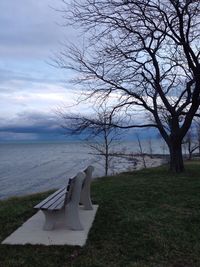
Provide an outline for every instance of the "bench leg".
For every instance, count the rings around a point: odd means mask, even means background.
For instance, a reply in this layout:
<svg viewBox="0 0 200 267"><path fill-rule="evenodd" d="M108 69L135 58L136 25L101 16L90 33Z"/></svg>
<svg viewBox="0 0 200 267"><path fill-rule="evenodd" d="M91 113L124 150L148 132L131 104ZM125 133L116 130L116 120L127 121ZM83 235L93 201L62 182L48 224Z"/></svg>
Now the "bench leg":
<svg viewBox="0 0 200 267"><path fill-rule="evenodd" d="M65 226L70 229L73 230L83 230L83 227L80 221L79 212L79 206L81 190L83 181L85 177L85 174L80 172L81 173L78 173L75 179L75 181L72 195L69 203L66 205L65 210Z"/></svg>
<svg viewBox="0 0 200 267"><path fill-rule="evenodd" d="M83 188L81 195L81 204L83 204L85 210L93 210L93 208L90 196L90 189L86 187L87 188Z"/></svg>
<svg viewBox="0 0 200 267"><path fill-rule="evenodd" d="M65 224L66 228L73 230L83 230L83 227L80 221L79 212L79 207L76 206L78 205L74 205L70 203L66 206L65 211Z"/></svg>
<svg viewBox="0 0 200 267"><path fill-rule="evenodd" d="M81 193L80 203L84 205L84 209L87 210L93 210L93 208L90 195L90 188L92 177L92 172L94 171L94 167L92 166L87 166L89 167L85 170L86 176L85 180Z"/></svg>
<svg viewBox="0 0 200 267"><path fill-rule="evenodd" d="M45 216L45 222L43 226L43 230L49 231L54 229L56 220L56 216L55 212L51 211L47 211L43 210L43 212Z"/></svg>

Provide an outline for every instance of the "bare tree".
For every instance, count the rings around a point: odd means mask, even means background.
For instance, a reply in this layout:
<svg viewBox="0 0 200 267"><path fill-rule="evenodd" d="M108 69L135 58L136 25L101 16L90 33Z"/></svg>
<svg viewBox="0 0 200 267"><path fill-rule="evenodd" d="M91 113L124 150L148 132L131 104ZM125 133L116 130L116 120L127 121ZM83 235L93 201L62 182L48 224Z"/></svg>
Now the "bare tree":
<svg viewBox="0 0 200 267"><path fill-rule="evenodd" d="M190 128L184 138L183 141L184 148L185 148L189 157L190 160L191 158L193 153L198 151L199 156L200 154L200 119L198 115L194 120Z"/></svg>
<svg viewBox="0 0 200 267"><path fill-rule="evenodd" d="M114 146L116 146L116 142L120 142L120 136L119 129L111 124L117 122L117 119L110 115L110 113L104 104L98 111L97 110L89 115L77 114L69 114L62 112L59 112L63 120L62 128L66 129L66 133L71 134L85 134L85 139L90 148L94 151L94 154L103 157L105 163L103 164L105 172L105 176L107 176L111 161L115 153Z"/></svg>
<svg viewBox="0 0 200 267"><path fill-rule="evenodd" d="M125 122L115 125L122 128L141 127L156 127L169 148L170 156L170 170L181 173L184 169L182 153L182 141L187 132L198 109L200 102L200 49L199 45L200 37L200 1L194 0L90 0L75 0L69 5L63 0L68 7L64 11L64 16L69 24L73 24L84 30L85 46L83 50L72 45L59 55L55 62L61 67L76 70L79 74L79 80L86 88L90 97L95 97L102 100L114 97L113 113L124 112ZM152 119L151 123L143 117L138 123L133 123L132 118L136 113Z"/></svg>
<svg viewBox="0 0 200 267"><path fill-rule="evenodd" d="M150 136L147 141L148 141L149 153L150 157L153 158L153 153L152 140Z"/></svg>
<svg viewBox="0 0 200 267"><path fill-rule="evenodd" d="M145 154L143 150L142 144L140 138L138 134L136 134L136 136L139 148L139 155L141 156L144 168L146 168Z"/></svg>
<svg viewBox="0 0 200 267"><path fill-rule="evenodd" d="M190 160L192 159L192 155L199 147L195 134L191 131L193 130L189 130L185 136L183 140L183 144L184 144L186 150L186 154L188 154L188 159Z"/></svg>
<svg viewBox="0 0 200 267"><path fill-rule="evenodd" d="M200 157L200 118L195 118L195 123L194 121L195 127L196 139L198 146L198 152Z"/></svg>

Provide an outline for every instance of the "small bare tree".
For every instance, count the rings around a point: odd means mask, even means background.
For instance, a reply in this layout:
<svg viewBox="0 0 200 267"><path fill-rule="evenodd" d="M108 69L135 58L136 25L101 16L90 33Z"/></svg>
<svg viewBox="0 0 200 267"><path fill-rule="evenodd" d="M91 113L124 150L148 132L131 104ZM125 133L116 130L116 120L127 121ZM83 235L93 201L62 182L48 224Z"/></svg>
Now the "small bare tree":
<svg viewBox="0 0 200 267"><path fill-rule="evenodd" d="M139 148L139 155L141 156L144 168L148 167L146 165L145 157L145 154L143 150L142 144L140 138L138 134L136 134L136 136Z"/></svg>
<svg viewBox="0 0 200 267"><path fill-rule="evenodd" d="M188 154L188 159L191 160L192 158L193 153L199 148L198 141L195 134L192 130L191 128L187 133L183 141L183 145L184 145L186 150L186 154Z"/></svg>
<svg viewBox="0 0 200 267"><path fill-rule="evenodd" d="M153 157L153 151L152 140L153 139L149 138L148 138L147 142L148 140L149 154L152 159Z"/></svg>
<svg viewBox="0 0 200 267"><path fill-rule="evenodd" d="M119 129L113 126L113 122L114 123L118 122L114 115L109 112L105 105L102 105L99 110L95 110L95 112L87 116L80 114L67 114L63 112L60 113L63 120L62 128L66 129L66 133L71 134L78 135L83 133L86 135L85 140L90 142L87 143L94 152L95 155L103 156L104 160L104 164L105 176L107 176L111 161L114 154L113 148L120 139L120 134Z"/></svg>
<svg viewBox="0 0 200 267"><path fill-rule="evenodd" d="M199 118L195 118L195 123L194 121L195 127L195 131L196 139L198 147L198 153L200 157L200 118L198 117Z"/></svg>

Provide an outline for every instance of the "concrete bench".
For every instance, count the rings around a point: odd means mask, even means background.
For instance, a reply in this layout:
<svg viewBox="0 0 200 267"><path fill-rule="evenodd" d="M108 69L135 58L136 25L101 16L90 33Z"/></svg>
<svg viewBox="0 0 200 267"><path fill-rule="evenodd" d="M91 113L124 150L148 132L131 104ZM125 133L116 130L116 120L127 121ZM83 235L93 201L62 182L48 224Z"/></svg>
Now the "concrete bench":
<svg viewBox="0 0 200 267"><path fill-rule="evenodd" d="M72 230L83 230L82 224L81 224L79 216L79 204L81 203L86 210L92 210L93 208L90 196L90 186L92 177L92 173L94 169L93 166L88 166L83 172L79 172L75 177L69 179L67 186L60 189L55 192L34 207L36 209L42 210L45 216L45 220L43 228L45 230L52 230L56 227L56 223L61 220L65 227Z"/></svg>

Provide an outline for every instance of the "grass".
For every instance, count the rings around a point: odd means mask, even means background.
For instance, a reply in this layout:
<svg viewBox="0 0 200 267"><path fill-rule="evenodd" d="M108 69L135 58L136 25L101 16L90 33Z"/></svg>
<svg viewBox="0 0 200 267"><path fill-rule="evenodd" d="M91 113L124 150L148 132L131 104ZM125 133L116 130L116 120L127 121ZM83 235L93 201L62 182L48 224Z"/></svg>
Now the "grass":
<svg viewBox="0 0 200 267"><path fill-rule="evenodd" d="M195 162L187 165L187 170L184 174L176 175L172 175L163 167L121 174L117 176L100 179L92 184L92 196L93 200L100 205L86 245L84 248L66 246L18 246L0 245L0 267L69 267L158 267L200 267L200 163ZM34 213L33 206L46 196L50 192L0 201L0 242L11 233Z"/></svg>

